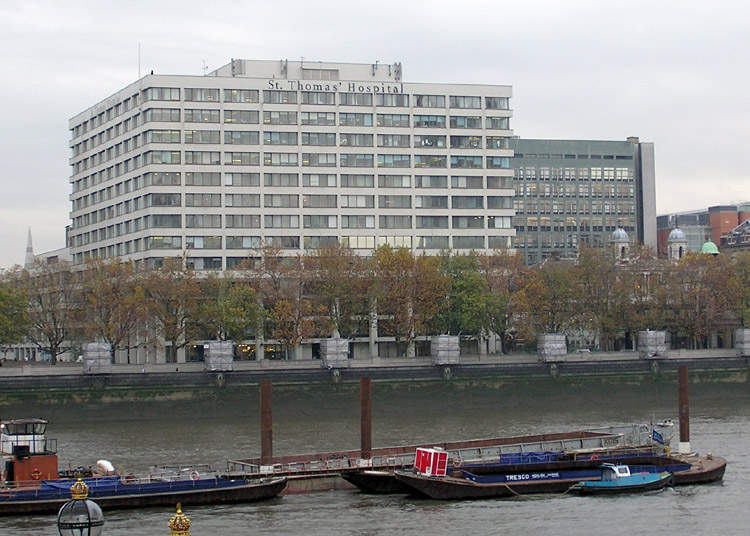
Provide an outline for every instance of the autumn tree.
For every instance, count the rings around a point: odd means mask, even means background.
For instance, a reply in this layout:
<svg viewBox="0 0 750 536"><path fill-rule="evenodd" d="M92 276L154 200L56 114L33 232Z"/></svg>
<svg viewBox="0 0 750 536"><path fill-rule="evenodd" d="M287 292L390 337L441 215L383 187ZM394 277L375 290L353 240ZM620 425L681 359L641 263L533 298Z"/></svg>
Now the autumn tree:
<svg viewBox="0 0 750 536"><path fill-rule="evenodd" d="M371 294L377 301L378 314L382 319L380 324L400 342L410 346L417 336L427 334L430 325L444 308L448 306L447 296L450 288L448 279L440 272L440 259L436 257L416 256L408 249L402 248L394 250L386 245L377 249L372 260L373 283Z"/></svg>
<svg viewBox="0 0 750 536"><path fill-rule="evenodd" d="M732 263L733 271L733 278L735 281L735 287L738 292L736 302L735 315L740 325L745 328L750 328L750 251L742 251L736 253Z"/></svg>
<svg viewBox="0 0 750 536"><path fill-rule="evenodd" d="M19 275L18 281L19 287L28 299L29 338L40 350L49 354L51 363L56 364L59 355L67 351L74 336L75 319L72 313L76 308L78 297L78 286L70 266L64 262L49 262L45 260L36 260L30 268L22 271Z"/></svg>
<svg viewBox="0 0 750 536"><path fill-rule="evenodd" d="M184 347L196 337L200 313L199 304L200 287L192 270L185 268L181 258L165 258L161 267L156 268L145 273L142 281L144 289L149 320L157 335L169 343L168 352L168 362L176 362L177 350Z"/></svg>
<svg viewBox="0 0 750 536"><path fill-rule="evenodd" d="M200 325L209 338L239 342L248 338L255 333L260 322L262 313L257 293L248 280L226 273L220 274L210 274L201 283Z"/></svg>
<svg viewBox="0 0 750 536"><path fill-rule="evenodd" d="M80 299L77 310L83 336L90 340L100 340L110 344L112 362L118 349L131 349L131 341L135 339L135 333L146 312L144 290L138 278L132 261L123 262L119 259L91 259L87 261L84 269L80 274Z"/></svg>
<svg viewBox="0 0 750 536"><path fill-rule="evenodd" d="M29 328L28 303L27 295L15 284L16 278L12 275L0 278L0 347L20 342L28 332Z"/></svg>

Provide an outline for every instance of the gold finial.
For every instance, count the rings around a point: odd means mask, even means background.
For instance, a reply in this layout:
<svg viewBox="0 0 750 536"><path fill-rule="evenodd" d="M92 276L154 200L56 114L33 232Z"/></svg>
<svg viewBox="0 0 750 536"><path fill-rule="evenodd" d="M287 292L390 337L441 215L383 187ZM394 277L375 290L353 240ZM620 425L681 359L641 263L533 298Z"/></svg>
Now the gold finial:
<svg viewBox="0 0 750 536"><path fill-rule="evenodd" d="M191 522L182 512L180 503L178 503L176 509L176 514L172 516L168 524L171 531L171 536L190 536L190 530Z"/></svg>
<svg viewBox="0 0 750 536"><path fill-rule="evenodd" d="M78 479L70 488L72 500L81 500L87 498L89 489L86 483L82 479L80 476Z"/></svg>

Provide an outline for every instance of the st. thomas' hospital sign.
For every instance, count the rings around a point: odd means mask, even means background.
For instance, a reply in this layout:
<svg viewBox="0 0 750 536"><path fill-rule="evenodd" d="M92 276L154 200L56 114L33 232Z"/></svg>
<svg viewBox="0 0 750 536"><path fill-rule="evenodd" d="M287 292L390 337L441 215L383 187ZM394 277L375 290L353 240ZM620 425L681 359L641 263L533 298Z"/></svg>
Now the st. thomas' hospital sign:
<svg viewBox="0 0 750 536"><path fill-rule="evenodd" d="M402 94L404 91L403 83L392 84L384 83L331 82L316 82L270 79L267 83L267 89L274 90L309 91L338 92L363 93L373 93Z"/></svg>

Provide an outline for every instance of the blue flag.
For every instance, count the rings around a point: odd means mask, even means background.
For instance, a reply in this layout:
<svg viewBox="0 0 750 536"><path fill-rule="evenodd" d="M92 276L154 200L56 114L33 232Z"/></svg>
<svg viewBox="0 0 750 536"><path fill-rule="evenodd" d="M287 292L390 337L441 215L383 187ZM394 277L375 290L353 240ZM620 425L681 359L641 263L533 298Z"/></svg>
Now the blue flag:
<svg viewBox="0 0 750 536"><path fill-rule="evenodd" d="M662 445L666 444L665 443L663 437L660 433L655 430L653 430L652 435L652 439L656 442Z"/></svg>

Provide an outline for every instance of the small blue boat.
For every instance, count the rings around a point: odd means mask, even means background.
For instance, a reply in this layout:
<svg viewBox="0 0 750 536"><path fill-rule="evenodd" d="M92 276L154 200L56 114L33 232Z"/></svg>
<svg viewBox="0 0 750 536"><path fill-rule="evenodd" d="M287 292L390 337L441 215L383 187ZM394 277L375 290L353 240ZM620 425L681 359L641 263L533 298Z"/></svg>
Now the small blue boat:
<svg viewBox="0 0 750 536"><path fill-rule="evenodd" d="M598 494L602 495L628 493L658 490L672 484L673 474L669 472L654 473L648 472L631 474L630 467L626 465L602 464L601 469L602 473L601 480L581 481L571 487L569 491L591 495Z"/></svg>

